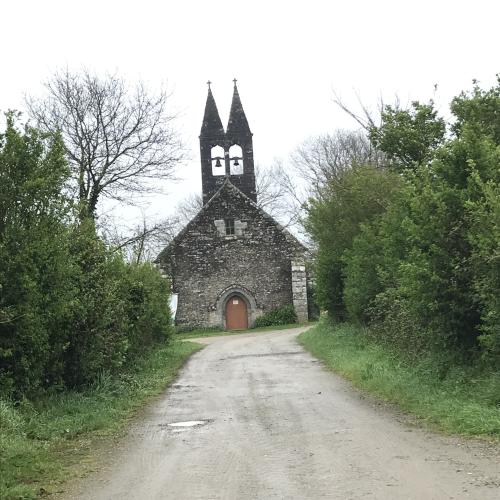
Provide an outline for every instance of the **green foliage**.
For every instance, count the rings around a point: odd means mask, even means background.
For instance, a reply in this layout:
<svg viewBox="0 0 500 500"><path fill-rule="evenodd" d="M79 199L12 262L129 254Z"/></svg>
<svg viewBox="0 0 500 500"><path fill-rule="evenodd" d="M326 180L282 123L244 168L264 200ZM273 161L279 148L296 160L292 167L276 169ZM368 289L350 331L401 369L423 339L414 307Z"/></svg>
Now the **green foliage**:
<svg viewBox="0 0 500 500"><path fill-rule="evenodd" d="M360 225L360 232L353 240L352 247L344 252L342 263L344 267L345 282L342 299L345 305L348 316L352 321L364 323L370 320L370 310L377 295L383 288L378 273L379 266L382 259L381 250L377 234L372 225Z"/></svg>
<svg viewBox="0 0 500 500"><path fill-rule="evenodd" d="M341 193L339 186L326 189L310 204L309 229L318 246L318 296L332 317L371 325L371 334L382 344L399 348L402 353L412 356L448 353L455 362L464 361L474 364L481 360L494 366L500 358L500 259L500 130L498 126L500 113L500 79L498 85L490 90L481 90L476 84L471 93L463 93L451 103L455 121L450 127L451 135L444 137L445 125L430 105L413 104L410 111L387 107L382 115L382 125L371 131L371 141L391 159L390 172L399 172L397 187L385 197L386 203L382 210L373 210L373 205L363 202L374 187L365 182L355 189L356 184L343 184L350 194Z"/></svg>
<svg viewBox="0 0 500 500"><path fill-rule="evenodd" d="M482 348L484 357L493 364L497 363L500 358L500 178L495 182L491 179L485 182L481 180L479 174L474 174L471 181L481 194L477 200L466 202L471 227L468 237L472 249L471 254L471 265L473 289L477 295L477 299L481 316L480 333L479 341ZM496 163L500 166L500 157ZM500 153L498 146L496 151Z"/></svg>
<svg viewBox="0 0 500 500"><path fill-rule="evenodd" d="M72 203L63 192L69 174L60 136L43 135L28 126L22 132L16 126L14 113L7 115L7 127L0 140L0 394L20 399L25 396L32 396L48 388L76 387L91 383L104 373L115 373L153 344L167 341L171 331L168 303L169 284L150 264L132 265L125 263L121 255L107 248L97 234L92 220L75 218Z"/></svg>
<svg viewBox="0 0 500 500"><path fill-rule="evenodd" d="M318 325L300 335L299 340L312 354L323 360L327 367L352 381L356 386L390 402L395 403L405 410L411 412L425 422L448 432L500 438L500 373L497 366L495 371L483 370L477 367L447 362L448 370L443 370L444 363L441 356L434 354L419 358L401 357L399 353L389 346L374 342L374 335L367 329L344 324L336 326L322 320Z"/></svg>
<svg viewBox="0 0 500 500"><path fill-rule="evenodd" d="M354 239L361 229L361 223L371 220L384 212L400 188L400 180L397 174L370 166L355 166L350 170L344 172L341 177L325 185L319 198L310 200L308 211L307 228L318 245L315 274L317 282L316 296L320 306L328 310L331 317L341 321L346 318L346 310L343 298L344 288L344 270L343 255L351 246Z"/></svg>
<svg viewBox="0 0 500 500"><path fill-rule="evenodd" d="M496 145L500 144L500 120L499 116L500 102L500 75L497 75L497 84L488 90L481 89L477 82L475 81L471 92L463 92L452 101L451 106L451 111L456 119L452 128L457 137L460 137L469 130L477 130L481 135L488 136Z"/></svg>
<svg viewBox="0 0 500 500"><path fill-rule="evenodd" d="M66 342L68 314L67 304L72 300L71 278L72 266L68 259L68 246L67 229L64 222L69 209L69 202L61 192L68 173L60 138L43 136L33 129L27 128L22 132L16 129L14 113L7 114L7 130L0 137L0 308L3 318L0 322L0 393L21 392L35 390L46 381L53 384L61 383L62 372L59 358Z"/></svg>
<svg viewBox="0 0 500 500"><path fill-rule="evenodd" d="M272 310L271 310L256 319L254 326L256 328L281 325L292 324L297 322L297 316L294 309L293 305L286 305Z"/></svg>
<svg viewBox="0 0 500 500"><path fill-rule="evenodd" d="M429 160L433 152L443 141L445 133L445 123L443 119L438 117L432 101L428 104L422 104L416 101L411 104L411 109L402 109L398 107L386 106L381 114L382 122L380 127L372 127L369 134L372 144L378 149L386 154L396 168L412 168Z"/></svg>

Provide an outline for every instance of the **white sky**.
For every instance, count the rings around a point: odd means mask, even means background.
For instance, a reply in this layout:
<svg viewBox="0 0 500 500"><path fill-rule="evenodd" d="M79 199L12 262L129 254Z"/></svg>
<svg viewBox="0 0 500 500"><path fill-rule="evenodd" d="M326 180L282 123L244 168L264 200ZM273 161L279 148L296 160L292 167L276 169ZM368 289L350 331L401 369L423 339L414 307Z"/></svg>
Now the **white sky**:
<svg viewBox="0 0 500 500"><path fill-rule="evenodd" d="M179 114L177 123L185 142L191 150L191 158L177 173L184 181L166 186L167 194L150 198L143 209L152 217L170 214L177 202L190 192L201 190L198 138L206 96L206 82L209 78L222 120L226 125L232 94L232 79L236 76L241 97L254 137L255 161L262 165L269 165L275 157L284 158L308 136L357 125L332 103L334 89L350 105L355 106L357 92L365 103L375 105L380 94L389 102L397 93L403 102L416 99L425 100L433 96L434 84L438 84L438 93L434 96L444 113L451 98L464 89L470 89L473 77L490 86L500 69L499 2L495 0L416 0L408 1L372 0L246 1L200 0L126 1L0 0L0 110L23 109L24 93L41 94L43 81L59 68L79 69L83 66L99 72L116 72L132 81L141 79L154 88L164 83L172 93L171 104Z"/></svg>

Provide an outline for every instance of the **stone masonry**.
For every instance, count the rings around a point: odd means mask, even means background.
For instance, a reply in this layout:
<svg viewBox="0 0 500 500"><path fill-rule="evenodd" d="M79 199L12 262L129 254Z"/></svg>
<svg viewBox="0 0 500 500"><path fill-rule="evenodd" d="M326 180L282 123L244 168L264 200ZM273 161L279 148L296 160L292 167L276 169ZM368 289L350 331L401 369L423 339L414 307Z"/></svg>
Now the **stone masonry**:
<svg viewBox="0 0 500 500"><path fill-rule="evenodd" d="M291 261L292 281L292 292L294 308L299 322L306 322L308 319L308 308L307 285L307 276L306 267L303 261Z"/></svg>

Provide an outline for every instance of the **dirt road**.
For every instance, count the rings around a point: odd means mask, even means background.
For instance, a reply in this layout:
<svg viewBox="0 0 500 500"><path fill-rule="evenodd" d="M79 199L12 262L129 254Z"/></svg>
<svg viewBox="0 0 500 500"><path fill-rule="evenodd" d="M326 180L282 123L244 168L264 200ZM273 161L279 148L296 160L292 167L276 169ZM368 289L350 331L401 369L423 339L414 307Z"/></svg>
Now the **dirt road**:
<svg viewBox="0 0 500 500"><path fill-rule="evenodd" d="M302 329L202 339L207 347L192 357L179 378L162 399L156 402L133 427L128 438L114 453L114 458L102 472L90 475L67 498L98 499L173 499L177 500L212 499L242 500L249 499L419 499L500 499L500 454L496 446L440 436L411 426L402 415L361 395L340 378L324 369L322 365L297 344L296 336Z"/></svg>

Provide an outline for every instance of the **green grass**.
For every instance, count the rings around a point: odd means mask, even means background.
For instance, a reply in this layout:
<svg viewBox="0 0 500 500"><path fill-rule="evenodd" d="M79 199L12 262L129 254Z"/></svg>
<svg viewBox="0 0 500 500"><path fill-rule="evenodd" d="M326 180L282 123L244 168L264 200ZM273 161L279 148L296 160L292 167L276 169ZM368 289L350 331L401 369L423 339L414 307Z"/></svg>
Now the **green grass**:
<svg viewBox="0 0 500 500"><path fill-rule="evenodd" d="M63 481L76 474L84 474L92 465L92 448L104 439L122 432L130 418L151 398L161 393L174 378L186 359L202 346L192 343L175 341L168 345L157 348L149 353L129 371L116 378L104 376L90 388L81 392L66 392L44 397L36 401L25 401L15 405L8 401L0 400L0 499L28 499L60 490Z"/></svg>
<svg viewBox="0 0 500 500"><path fill-rule="evenodd" d="M243 330L227 330L204 329L202 328L186 332L174 334L176 339L188 339L205 337L234 335L245 334L256 332L262 332L294 328L298 328L312 323L301 324L295 323L293 324L279 325L254 328Z"/></svg>
<svg viewBox="0 0 500 500"><path fill-rule="evenodd" d="M299 336L299 342L314 355L323 361L327 367L351 381L356 386L382 399L396 404L406 411L418 417L420 421L448 433L485 437L496 440L500 439L500 372L481 371L477 368L453 365L444 370L441 362L431 357L410 362L388 348L375 343L366 334L366 330L349 325L332 325L323 320L318 325Z"/></svg>

